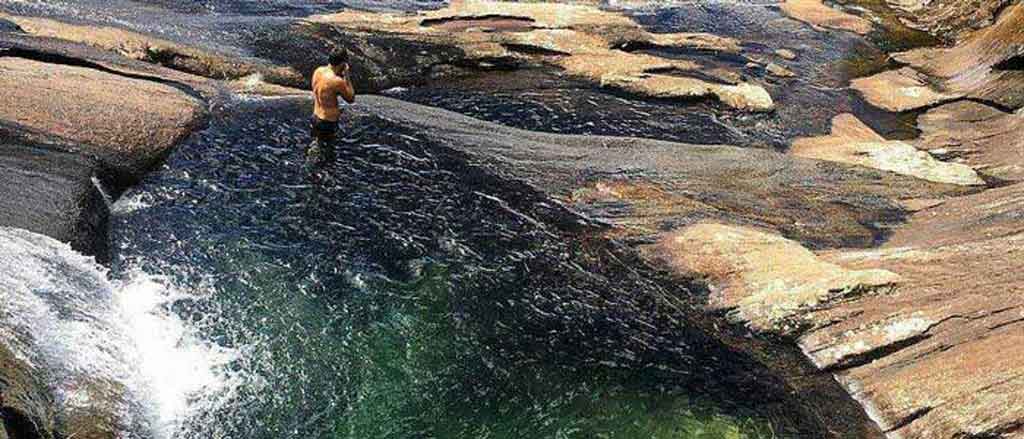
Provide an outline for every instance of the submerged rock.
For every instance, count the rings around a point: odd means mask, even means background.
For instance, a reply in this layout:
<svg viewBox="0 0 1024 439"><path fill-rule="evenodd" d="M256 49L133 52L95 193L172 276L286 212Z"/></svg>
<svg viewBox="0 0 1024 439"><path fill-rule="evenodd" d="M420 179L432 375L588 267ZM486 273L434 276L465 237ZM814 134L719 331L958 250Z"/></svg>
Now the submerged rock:
<svg viewBox="0 0 1024 439"><path fill-rule="evenodd" d="M611 235L647 242L662 232L711 219L731 224L754 225L781 231L784 235L815 247L868 246L883 238L885 225L899 220L903 211L898 199L937 198L967 192L965 188L835 163L804 159L772 151L728 146L700 146L645 139L563 135L524 131L441 110L378 96L364 96L352 109L415 128L419 137L430 139L469 155L472 162L487 167L500 175L512 175L592 216L619 227Z"/></svg>
<svg viewBox="0 0 1024 439"><path fill-rule="evenodd" d="M517 68L524 64L543 64L556 66L573 76L586 79L600 85L646 96L665 98L716 98L729 107L751 111L767 111L775 108L772 98L762 86L750 83L724 84L701 79L699 74L720 75L692 60L664 58L638 52L650 48L670 48L715 53L739 54L742 50L739 41L708 34L656 34L648 32L624 15L599 9L593 6L545 3L517 3L473 0L454 4L444 9L411 15L373 13L350 11L335 14L312 17L309 26L326 25L343 32L354 33L363 41L354 52L380 52L365 45L370 35L381 35L444 47L454 47L462 52L460 59L448 60L450 64L480 68ZM395 52L391 56L408 58L410 54Z"/></svg>
<svg viewBox="0 0 1024 439"><path fill-rule="evenodd" d="M968 165L942 162L932 157L929 153L916 149L913 145L900 141L888 141L876 133L851 114L842 114L832 120L832 135L814 138L796 139L789 152L797 156L853 164L903 174L935 182L963 185L981 185L985 183Z"/></svg>

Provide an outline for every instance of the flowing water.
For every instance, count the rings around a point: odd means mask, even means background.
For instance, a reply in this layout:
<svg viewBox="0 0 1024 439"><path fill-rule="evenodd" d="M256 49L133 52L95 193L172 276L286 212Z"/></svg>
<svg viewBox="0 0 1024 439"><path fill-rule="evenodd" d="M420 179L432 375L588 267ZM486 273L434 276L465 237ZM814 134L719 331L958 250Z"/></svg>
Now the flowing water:
<svg viewBox="0 0 1024 439"><path fill-rule="evenodd" d="M311 181L303 168L302 148L309 142L305 100L237 98L218 103L209 126L175 150L165 165L112 205L111 243L116 257L109 271L57 242L20 230L0 229L1 332L20 358L54 373L52 392L68 404L90 404L97 394L82 390L88 382L114 383L125 437L184 438L263 438L788 437L797 423L756 382L750 361L713 339L692 310L700 287L672 282L622 248L598 238L601 228L526 186L473 168L459 153L417 138L415 132L366 115L345 122L339 162ZM487 93L487 80L469 79L458 87L427 86L395 92L401 97L532 130L655 137L699 143L783 146L794 135L823 131L832 112L861 105L844 89L789 82L769 85L787 109L772 115L746 116L711 105L685 106L610 94L568 81L553 83L545 72L529 72L501 80L506 86L525 77L532 91ZM345 2L255 1L6 1L3 9L140 28L162 35L248 54L242 30L353 4ZM705 31L747 37L763 30L757 20L778 13L750 2L699 2L630 12L651 29ZM787 42L809 52L793 68L811 76L819 63L834 62L845 55L812 51L821 45L854 51L861 43L841 36L819 37L794 27ZM361 8L417 8L437 2L359 2ZM822 114L810 113L809 103L840 102ZM894 124L880 115L878 125Z"/></svg>

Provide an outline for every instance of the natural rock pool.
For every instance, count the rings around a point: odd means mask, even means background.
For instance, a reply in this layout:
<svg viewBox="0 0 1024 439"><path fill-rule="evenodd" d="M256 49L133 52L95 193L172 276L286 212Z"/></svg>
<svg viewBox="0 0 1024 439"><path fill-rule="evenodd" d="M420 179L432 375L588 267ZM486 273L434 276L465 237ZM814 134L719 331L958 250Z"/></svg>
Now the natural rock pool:
<svg viewBox="0 0 1024 439"><path fill-rule="evenodd" d="M882 434L824 372L815 374L797 352L751 336L742 328L720 328L721 316L704 313L707 286L654 267L632 247L608 237L610 225L602 219L588 216L516 174L487 166L477 157L417 132L416 126L355 109L343 123L337 161L311 179L301 155L308 142L308 99L254 97L225 90L211 102L207 125L174 149L165 164L111 203L110 245L114 261L106 268L49 238L15 229L0 229L0 285L8 291L0 311L0 334L18 340L9 356L54 372L58 406L111 408L115 435L144 438L518 438L522 437L635 438L873 437ZM570 134L631 137L783 151L794 138L825 134L834 115L851 112L889 139L915 136L914 113L894 114L873 108L846 86L849 80L884 68L884 54L866 36L819 32L783 16L770 2L715 1L634 7L613 5L652 32L706 32L742 39L746 53L781 63L796 76L782 77L734 56L663 48L629 50L741 71L742 78L766 87L777 103L774 113L752 113L730 109L713 100L656 99L612 91L541 66L512 71L481 71L452 80L426 80L385 91L392 97L526 130ZM120 26L247 58L267 50L254 42L300 17L342 9L409 10L440 6L437 2L171 1L0 1L4 11ZM790 233L821 247L875 244L905 213L876 192L852 200L808 190L816 202L855 206L859 236L814 240L814 231ZM836 166L819 166L830 183L890 178ZM758 176L799 192L817 180ZM799 211L805 202L794 197L762 210ZM592 211L631 210L611 203ZM796 51L794 59L779 59L779 50ZM819 381L797 391L793 382Z"/></svg>

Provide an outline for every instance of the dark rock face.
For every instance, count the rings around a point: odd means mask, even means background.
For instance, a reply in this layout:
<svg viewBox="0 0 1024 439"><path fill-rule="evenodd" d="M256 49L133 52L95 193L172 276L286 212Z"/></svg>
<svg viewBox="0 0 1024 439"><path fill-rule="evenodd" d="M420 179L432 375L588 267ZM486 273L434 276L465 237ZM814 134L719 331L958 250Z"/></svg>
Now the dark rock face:
<svg viewBox="0 0 1024 439"><path fill-rule="evenodd" d="M452 72L436 70L434 66L451 66L466 58L465 54L458 48L418 42L383 34L366 34L346 32L329 25L318 23L303 24L290 24L266 29L253 41L253 50L257 56L292 68L300 73L303 81L279 81L278 83L303 89L310 87L303 78L309 78L316 68L326 64L329 53L336 47L347 49L352 59L352 77L358 93L373 93L393 87L419 84L434 76Z"/></svg>
<svg viewBox="0 0 1024 439"><path fill-rule="evenodd" d="M102 261L110 259L106 231L109 212L103 196L92 180L97 168L96 162L82 156L62 151L56 146L33 143L18 139L5 128L0 127L0 226L16 227L46 235L71 244L72 248L82 253L95 256Z"/></svg>
<svg viewBox="0 0 1024 439"><path fill-rule="evenodd" d="M8 20L0 19L0 32L16 32L20 33L24 31L22 28L16 24ZM0 439L4 439L1 435Z"/></svg>

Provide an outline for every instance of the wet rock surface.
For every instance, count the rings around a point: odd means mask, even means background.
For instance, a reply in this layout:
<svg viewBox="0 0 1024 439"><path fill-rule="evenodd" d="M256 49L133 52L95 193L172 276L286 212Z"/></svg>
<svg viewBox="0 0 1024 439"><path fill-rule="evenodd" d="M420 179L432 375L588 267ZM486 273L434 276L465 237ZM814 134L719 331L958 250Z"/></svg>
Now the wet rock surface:
<svg viewBox="0 0 1024 439"><path fill-rule="evenodd" d="M559 135L518 130L454 113L373 95L360 99L357 109L415 127L421 136L470 154L474 162L489 164L498 174L515 176L599 219L624 226L628 235L643 236L709 218L728 219L731 223L764 225L815 247L868 246L885 237L885 224L898 222L903 210L895 201L906 198L923 198L964 193L963 189L880 172L792 157L772 151L722 146L701 146L631 138Z"/></svg>
<svg viewBox="0 0 1024 439"><path fill-rule="evenodd" d="M76 250L105 259L109 258L106 230L108 217L108 210L102 195L92 180L98 166L90 159L62 150L60 146L38 144L16 138L6 127L0 127L0 167L3 171L0 175L0 225L8 227L17 227L47 235L71 244Z"/></svg>
<svg viewBox="0 0 1024 439"><path fill-rule="evenodd" d="M927 152L919 150L912 145L901 141L889 141L876 133L850 114L844 114L833 119L832 135L823 137L799 139L795 140L790 152L795 156L853 164L915 177L934 182L969 186L985 185L984 181L968 165L938 161Z"/></svg>
<svg viewBox="0 0 1024 439"><path fill-rule="evenodd" d="M389 33L415 42L454 47L463 52L456 64L474 65L479 68L512 66L523 63L542 63L559 67L568 75L584 78L602 86L650 97L680 99L713 98L732 108L754 111L767 111L774 108L774 101L761 85L727 80L723 83L686 75L690 71L700 71L700 66L694 63L633 52L638 48L654 47L685 48L698 51L736 53L740 51L738 41L707 34L650 34L626 16L583 5L467 1L454 4L448 8L414 15L383 14L348 12L312 17L312 23L329 25L351 33Z"/></svg>

